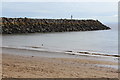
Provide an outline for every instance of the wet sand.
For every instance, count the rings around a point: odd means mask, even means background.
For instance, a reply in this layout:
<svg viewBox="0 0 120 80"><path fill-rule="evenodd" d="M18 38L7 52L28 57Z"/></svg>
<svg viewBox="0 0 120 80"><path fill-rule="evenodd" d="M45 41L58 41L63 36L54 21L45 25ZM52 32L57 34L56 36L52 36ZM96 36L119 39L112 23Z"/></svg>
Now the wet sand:
<svg viewBox="0 0 120 80"><path fill-rule="evenodd" d="M14 54L9 54L5 53L3 54L2 63L2 70L3 70L2 74L3 78L118 78L118 73L117 69L110 68L106 67L97 66L98 64L101 65L118 65L118 63L117 62L103 61L92 60L76 58L55 58L49 57L51 58L46 57L34 56L25 56Z"/></svg>

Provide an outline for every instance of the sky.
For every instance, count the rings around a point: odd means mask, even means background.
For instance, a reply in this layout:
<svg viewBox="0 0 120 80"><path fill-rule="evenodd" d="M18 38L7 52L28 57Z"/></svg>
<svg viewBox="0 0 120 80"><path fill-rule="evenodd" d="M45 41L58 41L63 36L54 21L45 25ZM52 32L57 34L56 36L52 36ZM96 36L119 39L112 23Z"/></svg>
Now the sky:
<svg viewBox="0 0 120 80"><path fill-rule="evenodd" d="M3 2L119 2L119 0L0 0Z"/></svg>
<svg viewBox="0 0 120 80"><path fill-rule="evenodd" d="M113 23L118 21L118 2L3 2L2 5L2 17L22 17L39 18L44 18L51 19L49 18L62 19L60 18L64 19L67 18L65 19L70 19L70 16L73 15L73 18L76 19L92 19L99 20L106 23L110 22Z"/></svg>

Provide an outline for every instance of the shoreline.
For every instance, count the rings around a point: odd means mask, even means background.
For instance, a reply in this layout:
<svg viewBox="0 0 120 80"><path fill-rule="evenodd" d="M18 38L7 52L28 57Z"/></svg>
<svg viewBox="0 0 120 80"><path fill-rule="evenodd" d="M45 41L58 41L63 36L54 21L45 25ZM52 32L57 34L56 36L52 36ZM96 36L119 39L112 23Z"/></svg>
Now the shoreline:
<svg viewBox="0 0 120 80"><path fill-rule="evenodd" d="M99 54L97 53L99 55L95 55L89 54L85 52L79 53L82 51L78 52L73 52L66 50L55 50L57 49L53 50L55 49L50 49L42 47L38 47L40 48L34 46L34 49L32 45L32 49L29 45L29 48L28 46L26 47L2 47L2 52L5 53L14 55L27 56L41 57L54 58L70 58L74 59L74 58L78 59L82 59L93 60L102 61L113 62L118 63L119 57L111 56L113 55L109 56L104 55L106 54L100 53Z"/></svg>
<svg viewBox="0 0 120 80"><path fill-rule="evenodd" d="M99 65L117 65L117 63L104 61L90 60L85 59L69 58L54 58L31 56L26 56L11 54L3 53L3 58L2 62L3 68L3 78L118 78L118 70L113 68L108 67L98 66Z"/></svg>
<svg viewBox="0 0 120 80"><path fill-rule="evenodd" d="M1 48L12 49L25 50L34 51L38 51L42 52L40 51L47 52L53 52L54 54L54 52L67 54L74 55L78 55L91 56L105 57L108 57L119 58L120 56L119 54L113 54L105 53L101 52L103 53L99 52L87 51L79 50L81 51L67 50L63 49L65 50L61 49L59 49L55 48L57 49L53 48L48 48L41 46L37 47L39 46L3 46Z"/></svg>

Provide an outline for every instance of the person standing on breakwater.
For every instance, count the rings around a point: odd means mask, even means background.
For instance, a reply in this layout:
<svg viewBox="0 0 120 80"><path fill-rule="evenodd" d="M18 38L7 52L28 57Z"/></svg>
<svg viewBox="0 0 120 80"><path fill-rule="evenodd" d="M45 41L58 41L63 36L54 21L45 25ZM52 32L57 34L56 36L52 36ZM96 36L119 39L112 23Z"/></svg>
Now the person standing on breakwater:
<svg viewBox="0 0 120 80"><path fill-rule="evenodd" d="M71 16L71 20L73 18L72 14Z"/></svg>

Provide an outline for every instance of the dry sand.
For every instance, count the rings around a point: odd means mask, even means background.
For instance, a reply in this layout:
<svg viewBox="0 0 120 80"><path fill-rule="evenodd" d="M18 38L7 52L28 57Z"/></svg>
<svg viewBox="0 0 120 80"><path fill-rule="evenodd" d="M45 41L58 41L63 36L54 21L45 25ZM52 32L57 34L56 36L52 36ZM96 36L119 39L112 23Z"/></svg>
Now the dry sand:
<svg viewBox="0 0 120 80"><path fill-rule="evenodd" d="M0 80L2 79L2 54L0 52Z"/></svg>
<svg viewBox="0 0 120 80"><path fill-rule="evenodd" d="M117 63L101 61L96 61L84 59L80 59L62 58L49 58L41 57L27 56L23 56L7 54L3 54L3 60L2 65L3 75L2 73L3 78L118 78L118 73L117 69L108 68L95 66L89 64L104 64L113 65L117 65Z"/></svg>

